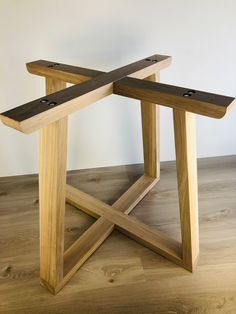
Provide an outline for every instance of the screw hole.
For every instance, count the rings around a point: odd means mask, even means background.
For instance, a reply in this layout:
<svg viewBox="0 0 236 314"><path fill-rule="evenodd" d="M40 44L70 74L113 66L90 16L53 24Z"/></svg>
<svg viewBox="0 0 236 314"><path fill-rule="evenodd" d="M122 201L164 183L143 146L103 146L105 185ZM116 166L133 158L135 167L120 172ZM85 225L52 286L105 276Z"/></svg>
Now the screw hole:
<svg viewBox="0 0 236 314"><path fill-rule="evenodd" d="M49 106L54 106L58 104L54 101L48 103Z"/></svg>
<svg viewBox="0 0 236 314"><path fill-rule="evenodd" d="M182 95L185 97L189 97L196 93L196 91L194 90L190 90Z"/></svg>
<svg viewBox="0 0 236 314"><path fill-rule="evenodd" d="M147 60L145 61L157 62L159 60L148 58L144 60Z"/></svg>
<svg viewBox="0 0 236 314"><path fill-rule="evenodd" d="M40 103L47 103L49 101L47 99L44 99L40 100Z"/></svg>
<svg viewBox="0 0 236 314"><path fill-rule="evenodd" d="M46 67L48 67L50 68L61 65L58 63L53 63L55 64L51 64Z"/></svg>

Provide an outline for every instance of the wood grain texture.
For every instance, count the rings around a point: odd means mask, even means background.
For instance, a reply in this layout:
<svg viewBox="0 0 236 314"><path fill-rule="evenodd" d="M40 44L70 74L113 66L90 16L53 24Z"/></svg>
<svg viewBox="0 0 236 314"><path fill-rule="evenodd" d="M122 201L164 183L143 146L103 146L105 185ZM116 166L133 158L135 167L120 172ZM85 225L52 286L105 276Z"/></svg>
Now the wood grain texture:
<svg viewBox="0 0 236 314"><path fill-rule="evenodd" d="M173 108L187 111L214 118L222 118L233 104L235 103L235 98L231 97L214 94L182 87L181 87L148 81L135 79L128 79L124 78L114 83L113 89L115 94L154 103Z"/></svg>
<svg viewBox="0 0 236 314"><path fill-rule="evenodd" d="M182 253L183 261L187 268L192 272L196 265L199 255L199 237L198 214L198 195L197 172L196 145L196 141L195 118L194 114L174 109L173 111L175 140L176 159L176 163L179 198L179 205L181 226L182 242Z"/></svg>
<svg viewBox="0 0 236 314"><path fill-rule="evenodd" d="M34 175L0 178L0 314L40 314L44 313L63 314L106 314L110 313L121 314L165 313L234 314L236 309L236 156L209 158L198 160L199 188L199 205L201 254L196 272L192 274L177 266L134 241L115 231L81 268L61 292L54 297L38 284L39 266L38 249L39 245L38 214L38 176ZM179 227L179 214L176 209L178 204L177 185L175 175L175 162L163 162L161 166L161 179L148 195L142 200L130 215L180 240ZM114 202L143 172L142 165L125 166L74 171L68 172L68 183L110 204ZM65 245L67 249L74 241L94 221L91 217L67 204L65 222Z"/></svg>
<svg viewBox="0 0 236 314"><path fill-rule="evenodd" d="M160 60L162 62L170 63L170 57L155 55L135 62L107 73L102 74L92 79L70 87L62 91L38 99L10 110L1 114L0 117L3 123L24 133L31 133L50 123L54 122L74 112L113 93L113 82L129 75L133 77L143 78L155 72L155 71L160 66L156 66Z"/></svg>
<svg viewBox="0 0 236 314"><path fill-rule="evenodd" d="M63 277L64 234L65 197L66 177L67 143L67 117L64 118L45 127L40 130L39 138L39 186L40 208L40 279L43 284L53 291ZM65 87L65 83L60 81L48 78L46 81L46 92L50 93L53 91L59 90Z"/></svg>
<svg viewBox="0 0 236 314"><path fill-rule="evenodd" d="M144 101L141 101L141 107L142 129L143 144L144 166L144 172L147 176L154 177L160 179L160 135L159 106L153 103L148 102ZM159 81L159 72L158 74L154 74L146 78L146 80L151 81Z"/></svg>

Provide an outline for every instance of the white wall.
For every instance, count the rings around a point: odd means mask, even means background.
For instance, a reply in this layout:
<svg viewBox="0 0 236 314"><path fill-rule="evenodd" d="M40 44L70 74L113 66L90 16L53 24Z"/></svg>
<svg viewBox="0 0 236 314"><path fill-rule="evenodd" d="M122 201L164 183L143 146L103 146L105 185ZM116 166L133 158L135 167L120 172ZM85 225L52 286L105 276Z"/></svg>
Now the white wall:
<svg viewBox="0 0 236 314"><path fill-rule="evenodd" d="M173 65L162 72L161 78L163 82L234 96L236 95L236 41L235 37L236 25L236 0L182 0L176 1L172 0L96 0L66 0L37 0L0 0L0 91L1 95L0 108L1 112L44 95L44 79L26 73L25 63L33 60L44 59L90 67L107 71L155 53L173 55ZM111 96L106 99L85 109L70 117L68 169L73 169L116 165L142 162L142 150L139 106L137 101L127 99L116 96ZM0 124L0 176L33 173L37 171L37 135L24 135ZM202 117L197 117L198 143L198 157L236 154L236 108L233 108L230 114L220 121ZM175 158L174 153L172 118L171 109L161 108L161 160L170 160Z"/></svg>

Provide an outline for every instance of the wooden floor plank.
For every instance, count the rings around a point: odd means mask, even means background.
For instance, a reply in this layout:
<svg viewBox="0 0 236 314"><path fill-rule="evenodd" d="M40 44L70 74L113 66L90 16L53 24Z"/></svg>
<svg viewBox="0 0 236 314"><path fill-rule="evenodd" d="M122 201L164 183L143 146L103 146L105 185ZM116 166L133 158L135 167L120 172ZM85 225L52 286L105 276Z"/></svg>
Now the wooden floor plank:
<svg viewBox="0 0 236 314"><path fill-rule="evenodd" d="M200 243L200 258L196 272L192 274L173 264L118 232L114 231L109 238L83 266L60 293L54 297L39 285L39 245L38 212L38 187L37 176L32 175L26 176L0 178L0 314L40 314L45 313L62 314L66 313L113 314L195 313L200 314L235 314L236 308L236 156L198 159L199 191ZM161 180L130 214L140 220L180 240L176 175L174 162L161 163ZM68 183L111 204L132 184L143 171L142 165L73 171L68 174ZM65 241L68 247L80 233L86 229L94 220L67 204L65 227Z"/></svg>

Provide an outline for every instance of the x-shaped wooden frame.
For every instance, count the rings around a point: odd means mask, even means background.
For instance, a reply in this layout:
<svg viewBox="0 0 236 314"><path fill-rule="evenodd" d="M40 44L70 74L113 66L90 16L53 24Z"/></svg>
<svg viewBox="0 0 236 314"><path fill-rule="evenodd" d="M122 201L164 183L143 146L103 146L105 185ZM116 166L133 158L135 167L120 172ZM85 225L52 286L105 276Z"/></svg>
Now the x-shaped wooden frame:
<svg viewBox="0 0 236 314"><path fill-rule="evenodd" d="M46 77L46 92L48 96L21 106L1 114L1 120L7 125L25 133L29 133L40 130L39 156L40 229L40 282L55 294L59 291L89 257L105 240L115 227L138 242L188 270L193 271L199 255L197 178L195 131L194 113L200 114L216 118L222 118L233 101L233 98L157 83L159 79L159 71L170 64L171 58L167 56L155 55L108 73L41 60L27 64L28 72ZM141 100L142 127L143 135L144 161L144 174L111 206L73 187L66 184L67 136L67 123L69 114L112 93L134 98ZM156 103L173 108L177 172L182 243L170 238L166 235L136 220L128 215L158 181L160 177L159 146L159 107ZM65 200L83 211L98 219L81 237L64 252L64 226ZM66 82L78 84L66 89Z"/></svg>

